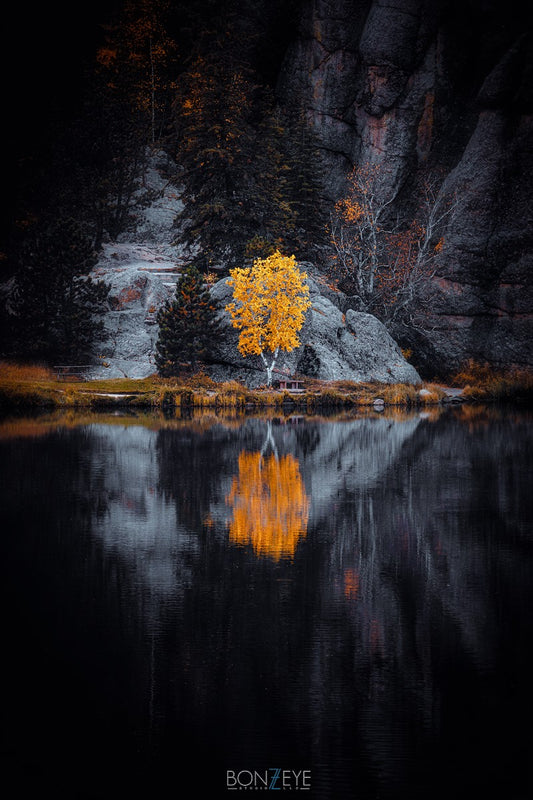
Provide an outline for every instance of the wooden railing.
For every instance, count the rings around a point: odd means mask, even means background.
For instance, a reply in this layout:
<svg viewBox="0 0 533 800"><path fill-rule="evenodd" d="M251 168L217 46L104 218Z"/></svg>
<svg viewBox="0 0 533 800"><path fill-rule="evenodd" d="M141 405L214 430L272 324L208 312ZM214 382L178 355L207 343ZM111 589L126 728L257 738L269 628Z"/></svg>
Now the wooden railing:
<svg viewBox="0 0 533 800"><path fill-rule="evenodd" d="M53 368L56 374L56 378L58 381L77 380L83 380L85 376L86 371L94 367L94 365L55 365Z"/></svg>

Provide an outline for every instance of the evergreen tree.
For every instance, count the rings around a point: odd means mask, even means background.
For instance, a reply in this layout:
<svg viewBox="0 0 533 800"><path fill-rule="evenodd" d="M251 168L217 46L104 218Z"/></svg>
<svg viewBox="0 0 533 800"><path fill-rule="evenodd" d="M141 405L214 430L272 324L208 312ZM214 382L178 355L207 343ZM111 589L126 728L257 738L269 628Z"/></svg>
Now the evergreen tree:
<svg viewBox="0 0 533 800"><path fill-rule="evenodd" d="M42 181L44 194L40 206L59 216L72 215L85 223L97 250L108 236L113 241L133 224L139 208L148 198L147 192L138 192L143 180L148 146L156 144L169 133L171 103L175 88L173 82L177 47L167 29L170 6L169 0L126 0L115 22L105 26L105 39L97 50L94 66L87 73L79 97L76 113L67 125L58 128L51 144Z"/></svg>
<svg viewBox="0 0 533 800"><path fill-rule="evenodd" d="M116 241L117 236L133 224L140 202L138 191L146 164L145 131L138 126L138 118L132 114L127 103L118 101L108 104L102 94L100 102L88 101L83 118L73 123L67 135L56 144L55 160L52 165L53 171L49 184L54 195L49 198L47 207L61 216L71 213L84 222L93 239L95 250L99 249L106 238Z"/></svg>
<svg viewBox="0 0 533 800"><path fill-rule="evenodd" d="M159 334L156 346L156 363L159 374L165 377L178 375L181 363L190 363L193 369L197 367L198 361L206 358L212 345L219 326L217 315L219 310L216 303L212 298L201 273L192 265L185 270L177 285L174 298L166 302L157 315Z"/></svg>
<svg viewBox="0 0 533 800"><path fill-rule="evenodd" d="M200 256L194 263L206 270L213 263L227 262L232 256L240 258L239 247L256 232L257 221L249 202L254 194L255 173L254 154L255 134L251 119L253 85L249 77L228 51L220 45L205 56L199 56L181 77L175 106L178 141L177 160L183 169L182 178L189 201L183 213L184 238L187 243L199 248Z"/></svg>
<svg viewBox="0 0 533 800"><path fill-rule="evenodd" d="M176 159L182 169L179 178L184 187L185 206L181 216L181 237L184 242L196 248L194 262L199 268L207 270L211 264L228 267L235 262L247 262L255 255L265 255L279 248L308 255L308 231L322 232L323 225L313 224L319 210L316 152L307 126L283 113L276 107L273 91L263 84L251 61L251 48L243 39L242 24L234 18L221 22L218 31L205 33L199 45L199 52L179 78L176 100L174 105L177 142Z"/></svg>
<svg viewBox="0 0 533 800"><path fill-rule="evenodd" d="M109 288L103 281L94 281L87 275L96 262L96 256L91 243L76 221L68 219L43 223L24 240L18 257L19 265L11 307L14 332L14 350L16 354L52 362L61 360L67 363L75 363L88 358L93 345L103 333L103 324L97 317L103 311Z"/></svg>
<svg viewBox="0 0 533 800"><path fill-rule="evenodd" d="M163 135L168 121L172 94L175 87L173 79L177 56L177 45L169 31L171 5L168 0L125 0L122 10L116 25L108 26L106 41L97 53L98 71L103 79L106 90L115 93L121 101L129 104L132 114L138 117L139 125L144 127L147 142L154 144Z"/></svg>
<svg viewBox="0 0 533 800"><path fill-rule="evenodd" d="M283 108L282 117L284 126L283 149L285 163L289 166L285 178L285 202L289 206L293 225L290 242L292 251L298 253L301 260L306 258L316 260L316 246L324 246L327 219L326 212L326 204L323 198L324 177L325 173L320 152L316 138L302 110L298 111Z"/></svg>

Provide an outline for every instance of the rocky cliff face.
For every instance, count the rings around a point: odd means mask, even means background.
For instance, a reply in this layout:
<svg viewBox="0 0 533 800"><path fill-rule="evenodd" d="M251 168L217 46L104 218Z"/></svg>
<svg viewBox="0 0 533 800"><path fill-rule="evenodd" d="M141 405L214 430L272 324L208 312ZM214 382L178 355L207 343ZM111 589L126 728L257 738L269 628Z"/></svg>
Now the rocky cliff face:
<svg viewBox="0 0 533 800"><path fill-rule="evenodd" d="M164 153L155 150L150 159L138 193L151 197L139 214L132 229L121 235L116 242L106 242L100 252L98 262L91 276L110 284L109 307L104 317L105 338L98 345L96 366L87 373L90 378L115 378L119 377L142 378L156 372L154 356L158 332L156 321L157 311L174 292L184 261L184 252L174 242L174 221L182 206L179 196L179 189L165 178L170 163Z"/></svg>
<svg viewBox="0 0 533 800"><path fill-rule="evenodd" d="M532 47L524 10L481 0L458 3L440 0L304 0L298 36L288 50L277 89L281 103L303 108L320 141L327 169L326 191L331 200L342 194L345 176L354 164L380 164L384 194L397 197L397 205L407 203L413 179L431 169L447 176L441 191L456 194L455 212L449 217L436 278L437 300L432 306L423 345L428 369L451 368L470 356L496 364L533 364L531 220L532 122Z"/></svg>
<svg viewBox="0 0 533 800"><path fill-rule="evenodd" d="M139 192L149 197L132 228L120 236L118 241L104 244L92 276L110 284L109 309L104 316L105 338L98 346L98 364L86 373L89 378L145 377L156 372L155 349L158 336L157 311L174 293L183 265L188 263L188 251L175 243L176 231L174 226L176 215L182 208L178 188L163 176L168 172L168 157L156 150L150 158ZM379 320L369 314L357 312L349 308L349 299L321 283L309 278L312 305L301 333L302 346L287 355L278 363L289 370L328 380L338 380L420 383L419 373L404 358L400 349ZM206 369L217 380L241 379L251 386L265 384L265 374L260 357L242 358L237 350L238 334L232 326L229 314L223 310L233 297L226 278L215 283L211 292L220 305L224 326L213 353L213 362Z"/></svg>

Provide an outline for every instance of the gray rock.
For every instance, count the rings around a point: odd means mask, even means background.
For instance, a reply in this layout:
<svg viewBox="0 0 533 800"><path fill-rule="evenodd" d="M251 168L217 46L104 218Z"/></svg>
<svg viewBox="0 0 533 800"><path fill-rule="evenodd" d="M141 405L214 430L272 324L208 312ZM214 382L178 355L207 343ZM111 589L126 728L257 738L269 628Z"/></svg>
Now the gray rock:
<svg viewBox="0 0 533 800"><path fill-rule="evenodd" d="M178 187L169 182L165 174L171 169L167 158L162 152L154 151L150 156L142 185L139 189L139 198L146 197L133 229L121 235L119 241L105 244L92 274L92 278L106 281L110 285L109 310L103 317L105 336L96 353L98 364L87 373L89 378L115 378L120 377L143 378L156 372L154 355L158 332L156 321L157 311L174 292L185 254L174 244L176 215L182 208Z"/></svg>
<svg viewBox="0 0 533 800"><path fill-rule="evenodd" d="M470 357L499 366L533 364L533 256L531 248L531 174L533 167L530 144L533 128L530 116L517 120L513 136L509 139L509 125L504 113L496 109L483 111L461 159L446 181L444 191L456 193L458 205L445 233L445 244L434 283L436 292L431 310L427 338L445 368L452 369ZM506 175L514 177L509 183L503 181Z"/></svg>
<svg viewBox="0 0 533 800"><path fill-rule="evenodd" d="M463 7L448 0L310 0L303 2L299 33L288 49L277 87L281 104L304 109L321 146L325 165L324 195L334 201L346 190L345 177L354 164L371 163L382 167L379 192L385 200L394 197L398 211L408 199L413 179L431 164L449 176L443 189L457 192L460 204L447 229L434 290L428 296L429 319L425 335L412 333L414 349L428 371L453 369L469 356L501 366L511 363L533 366L532 208L533 64L530 32L520 15L508 14L506 25L496 21L491 5L475 0Z"/></svg>
<svg viewBox="0 0 533 800"><path fill-rule="evenodd" d="M335 200L343 190L346 173L354 163L379 162L383 167L383 194L387 197L394 195L403 184L415 162L427 157L431 134L424 120L432 116L437 66L435 38L437 14L430 4L415 0L375 0L371 3L362 3L355 0L318 1L304 4L300 36L289 48L278 84L278 94L282 103L290 107L303 107L321 146L327 177L323 188L327 196Z"/></svg>
<svg viewBox="0 0 533 800"><path fill-rule="evenodd" d="M277 366L286 369L291 373L297 372L326 380L378 381L385 383L402 382L416 384L422 382L417 372L404 358L399 348L380 321L370 314L348 310L344 313L326 297L322 294L320 285L309 277L310 297L312 305L308 312L300 334L301 346L291 352L281 354ZM250 386L258 386L265 383L265 370L259 356L242 357L238 351L238 331L232 327L229 313L222 309L232 300L232 291L227 278L212 286L211 293L221 307L221 320L224 327L214 352L214 362L206 369L212 377L218 380L240 379Z"/></svg>
<svg viewBox="0 0 533 800"><path fill-rule="evenodd" d="M394 66L406 74L410 74L427 47L432 34L433 9L429 3L418 0L374 0L369 11L359 42L359 53L366 64Z"/></svg>

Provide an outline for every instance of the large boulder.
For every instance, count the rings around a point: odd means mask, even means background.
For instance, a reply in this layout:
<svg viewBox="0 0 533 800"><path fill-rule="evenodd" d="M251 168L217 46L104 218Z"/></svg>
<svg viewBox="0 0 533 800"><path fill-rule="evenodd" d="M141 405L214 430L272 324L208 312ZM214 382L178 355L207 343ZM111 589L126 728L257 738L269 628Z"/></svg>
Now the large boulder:
<svg viewBox="0 0 533 800"><path fill-rule="evenodd" d="M400 349L381 322L372 315L350 309L342 312L342 299L336 304L322 293L321 285L308 277L311 305L300 333L301 346L291 352L281 354L278 363L279 368L324 380L378 381L385 383L404 383L419 384L421 379L416 370L405 360ZM227 278L215 283L211 290L213 298L219 303L221 310L220 314L223 330L216 344L212 363L208 367L209 374L217 380L238 379L253 387L265 384L266 374L260 356L241 357L238 350L238 331L232 327L230 315L224 308L232 299L232 290Z"/></svg>

